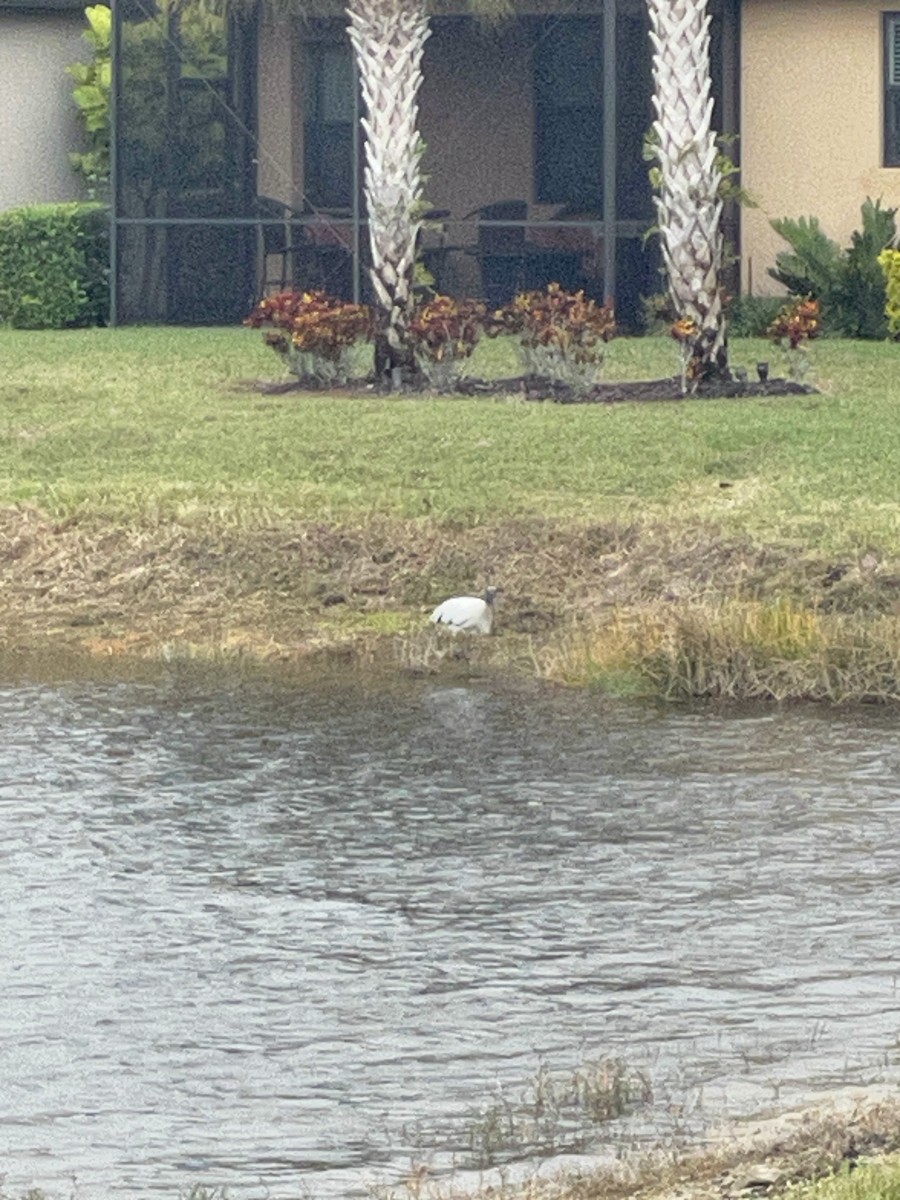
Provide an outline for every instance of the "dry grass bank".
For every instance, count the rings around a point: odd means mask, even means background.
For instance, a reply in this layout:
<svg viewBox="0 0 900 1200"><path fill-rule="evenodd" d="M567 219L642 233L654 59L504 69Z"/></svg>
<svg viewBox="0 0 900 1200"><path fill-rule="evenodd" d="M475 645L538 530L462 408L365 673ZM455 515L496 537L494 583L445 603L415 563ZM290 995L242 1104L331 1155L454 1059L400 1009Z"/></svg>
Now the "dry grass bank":
<svg viewBox="0 0 900 1200"><path fill-rule="evenodd" d="M462 655L480 670L512 670L563 683L592 683L623 692L744 698L897 699L900 695L900 564L872 557L827 559L794 544L762 546L710 526L680 529L674 524L619 525L534 517L501 520L474 526L376 516L363 523L290 520L242 527L162 521L131 526L82 515L53 520L31 506L0 509L0 632L7 647L52 643L93 654L216 658L242 655L265 661L297 661L316 655L337 655L414 670L439 670ZM495 638L456 640L429 626L430 607L459 588L458 580L501 582Z"/></svg>

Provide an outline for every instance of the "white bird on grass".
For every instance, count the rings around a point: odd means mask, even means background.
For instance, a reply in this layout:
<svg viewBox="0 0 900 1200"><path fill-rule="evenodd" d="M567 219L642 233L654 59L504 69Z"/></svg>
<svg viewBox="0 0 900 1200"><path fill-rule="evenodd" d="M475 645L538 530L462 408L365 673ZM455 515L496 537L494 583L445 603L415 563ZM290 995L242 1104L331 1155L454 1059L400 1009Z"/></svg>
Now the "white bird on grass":
<svg viewBox="0 0 900 1200"><path fill-rule="evenodd" d="M436 607L430 617L432 623L445 626L454 633L463 632L485 634L491 634L494 613L493 608L494 599L498 589L494 587L488 587L485 592L483 598L472 596L457 596L446 600Z"/></svg>

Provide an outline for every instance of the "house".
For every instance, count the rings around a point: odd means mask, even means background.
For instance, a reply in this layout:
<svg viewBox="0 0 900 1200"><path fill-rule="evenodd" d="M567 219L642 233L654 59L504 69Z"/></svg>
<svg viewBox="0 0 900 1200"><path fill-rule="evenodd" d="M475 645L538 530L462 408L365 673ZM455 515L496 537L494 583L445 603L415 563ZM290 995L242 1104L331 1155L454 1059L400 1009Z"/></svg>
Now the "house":
<svg viewBox="0 0 900 1200"><path fill-rule="evenodd" d="M72 98L73 81L66 73L66 66L86 57L82 0L0 0L0 162L0 210L28 203L83 199L83 190L69 163L68 152L79 148L81 135L77 109Z"/></svg>
<svg viewBox="0 0 900 1200"><path fill-rule="evenodd" d="M153 0L116 0L115 179L112 201L116 237L117 315L119 320L228 321L239 319L263 289L293 282L350 296L366 294L366 241L358 89L340 5L304 20L273 15L270 7L249 15L215 16L191 4L157 9ZM457 0L441 0L426 47L420 105L430 219L422 235L422 256L441 290L499 301L521 286L538 286L553 279L614 301L625 322L638 323L643 297L661 289L657 253L648 232L655 214L641 142L652 121L650 51L645 0L532 0L496 26L477 22ZM742 288L762 292L774 287L766 272L781 244L768 223L772 217L816 214L832 237L847 241L866 194L900 206L900 14L873 0L710 0L716 128L737 134L744 184L761 205L732 215L727 233L739 257Z"/></svg>
<svg viewBox="0 0 900 1200"><path fill-rule="evenodd" d="M341 11L300 20L274 15L270 5L254 17L215 17L187 6L157 12L151 0L117 0L114 215L118 230L119 320L238 320L266 285L322 286L349 297L366 291L360 109L352 56ZM554 279L602 299L612 295L623 319L638 323L642 297L661 289L656 248L645 239L655 214L642 141L652 122L650 45L645 0L552 0L518 5L515 16L489 26L449 0L433 18L424 58L420 107L427 203L436 215L423 232L422 254L440 290L499 302L523 286L542 286ZM722 127L733 128L736 120L736 0L715 0L714 73Z"/></svg>
<svg viewBox="0 0 900 1200"><path fill-rule="evenodd" d="M900 0L742 0L740 31L741 77L740 122L743 182L759 201L759 208L742 213L741 261L744 290L772 291L766 270L784 244L770 227L771 218L815 215L828 235L845 246L860 223L860 206L867 197L882 198L886 207L900 207Z"/></svg>

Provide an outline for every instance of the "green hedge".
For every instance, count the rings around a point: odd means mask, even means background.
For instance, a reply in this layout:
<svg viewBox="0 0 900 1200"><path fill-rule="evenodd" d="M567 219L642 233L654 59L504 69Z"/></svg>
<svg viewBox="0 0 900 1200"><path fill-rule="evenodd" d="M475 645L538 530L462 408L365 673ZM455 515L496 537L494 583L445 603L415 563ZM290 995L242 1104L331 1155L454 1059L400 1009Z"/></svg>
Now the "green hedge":
<svg viewBox="0 0 900 1200"><path fill-rule="evenodd" d="M0 322L19 328L41 329L104 324L108 317L108 275L109 271L108 216L104 205L90 203L61 203L21 207L0 213Z"/></svg>

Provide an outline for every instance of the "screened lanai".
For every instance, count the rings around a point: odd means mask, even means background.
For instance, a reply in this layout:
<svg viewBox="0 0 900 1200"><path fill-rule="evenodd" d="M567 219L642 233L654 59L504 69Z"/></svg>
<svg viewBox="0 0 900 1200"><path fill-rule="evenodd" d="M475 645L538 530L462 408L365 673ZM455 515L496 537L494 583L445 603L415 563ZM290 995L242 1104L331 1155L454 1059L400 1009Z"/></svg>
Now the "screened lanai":
<svg viewBox="0 0 900 1200"><path fill-rule="evenodd" d="M176 5L148 0L114 0L113 195L112 200L114 316L117 322L224 323L240 321L262 294L287 287L321 287L341 298L369 298L360 101L351 51L342 16L285 17L268 8L216 16L188 0ZM458 10L433 16L420 97L427 217L420 239L425 278L436 291L501 304L519 290L556 283L613 301L625 324L638 324L642 298L661 290L655 241L646 235L655 218L642 141L652 121L650 51L645 0L559 0L552 12L525 5L499 24L486 24ZM713 68L719 129L735 128L735 0L713 4Z"/></svg>

